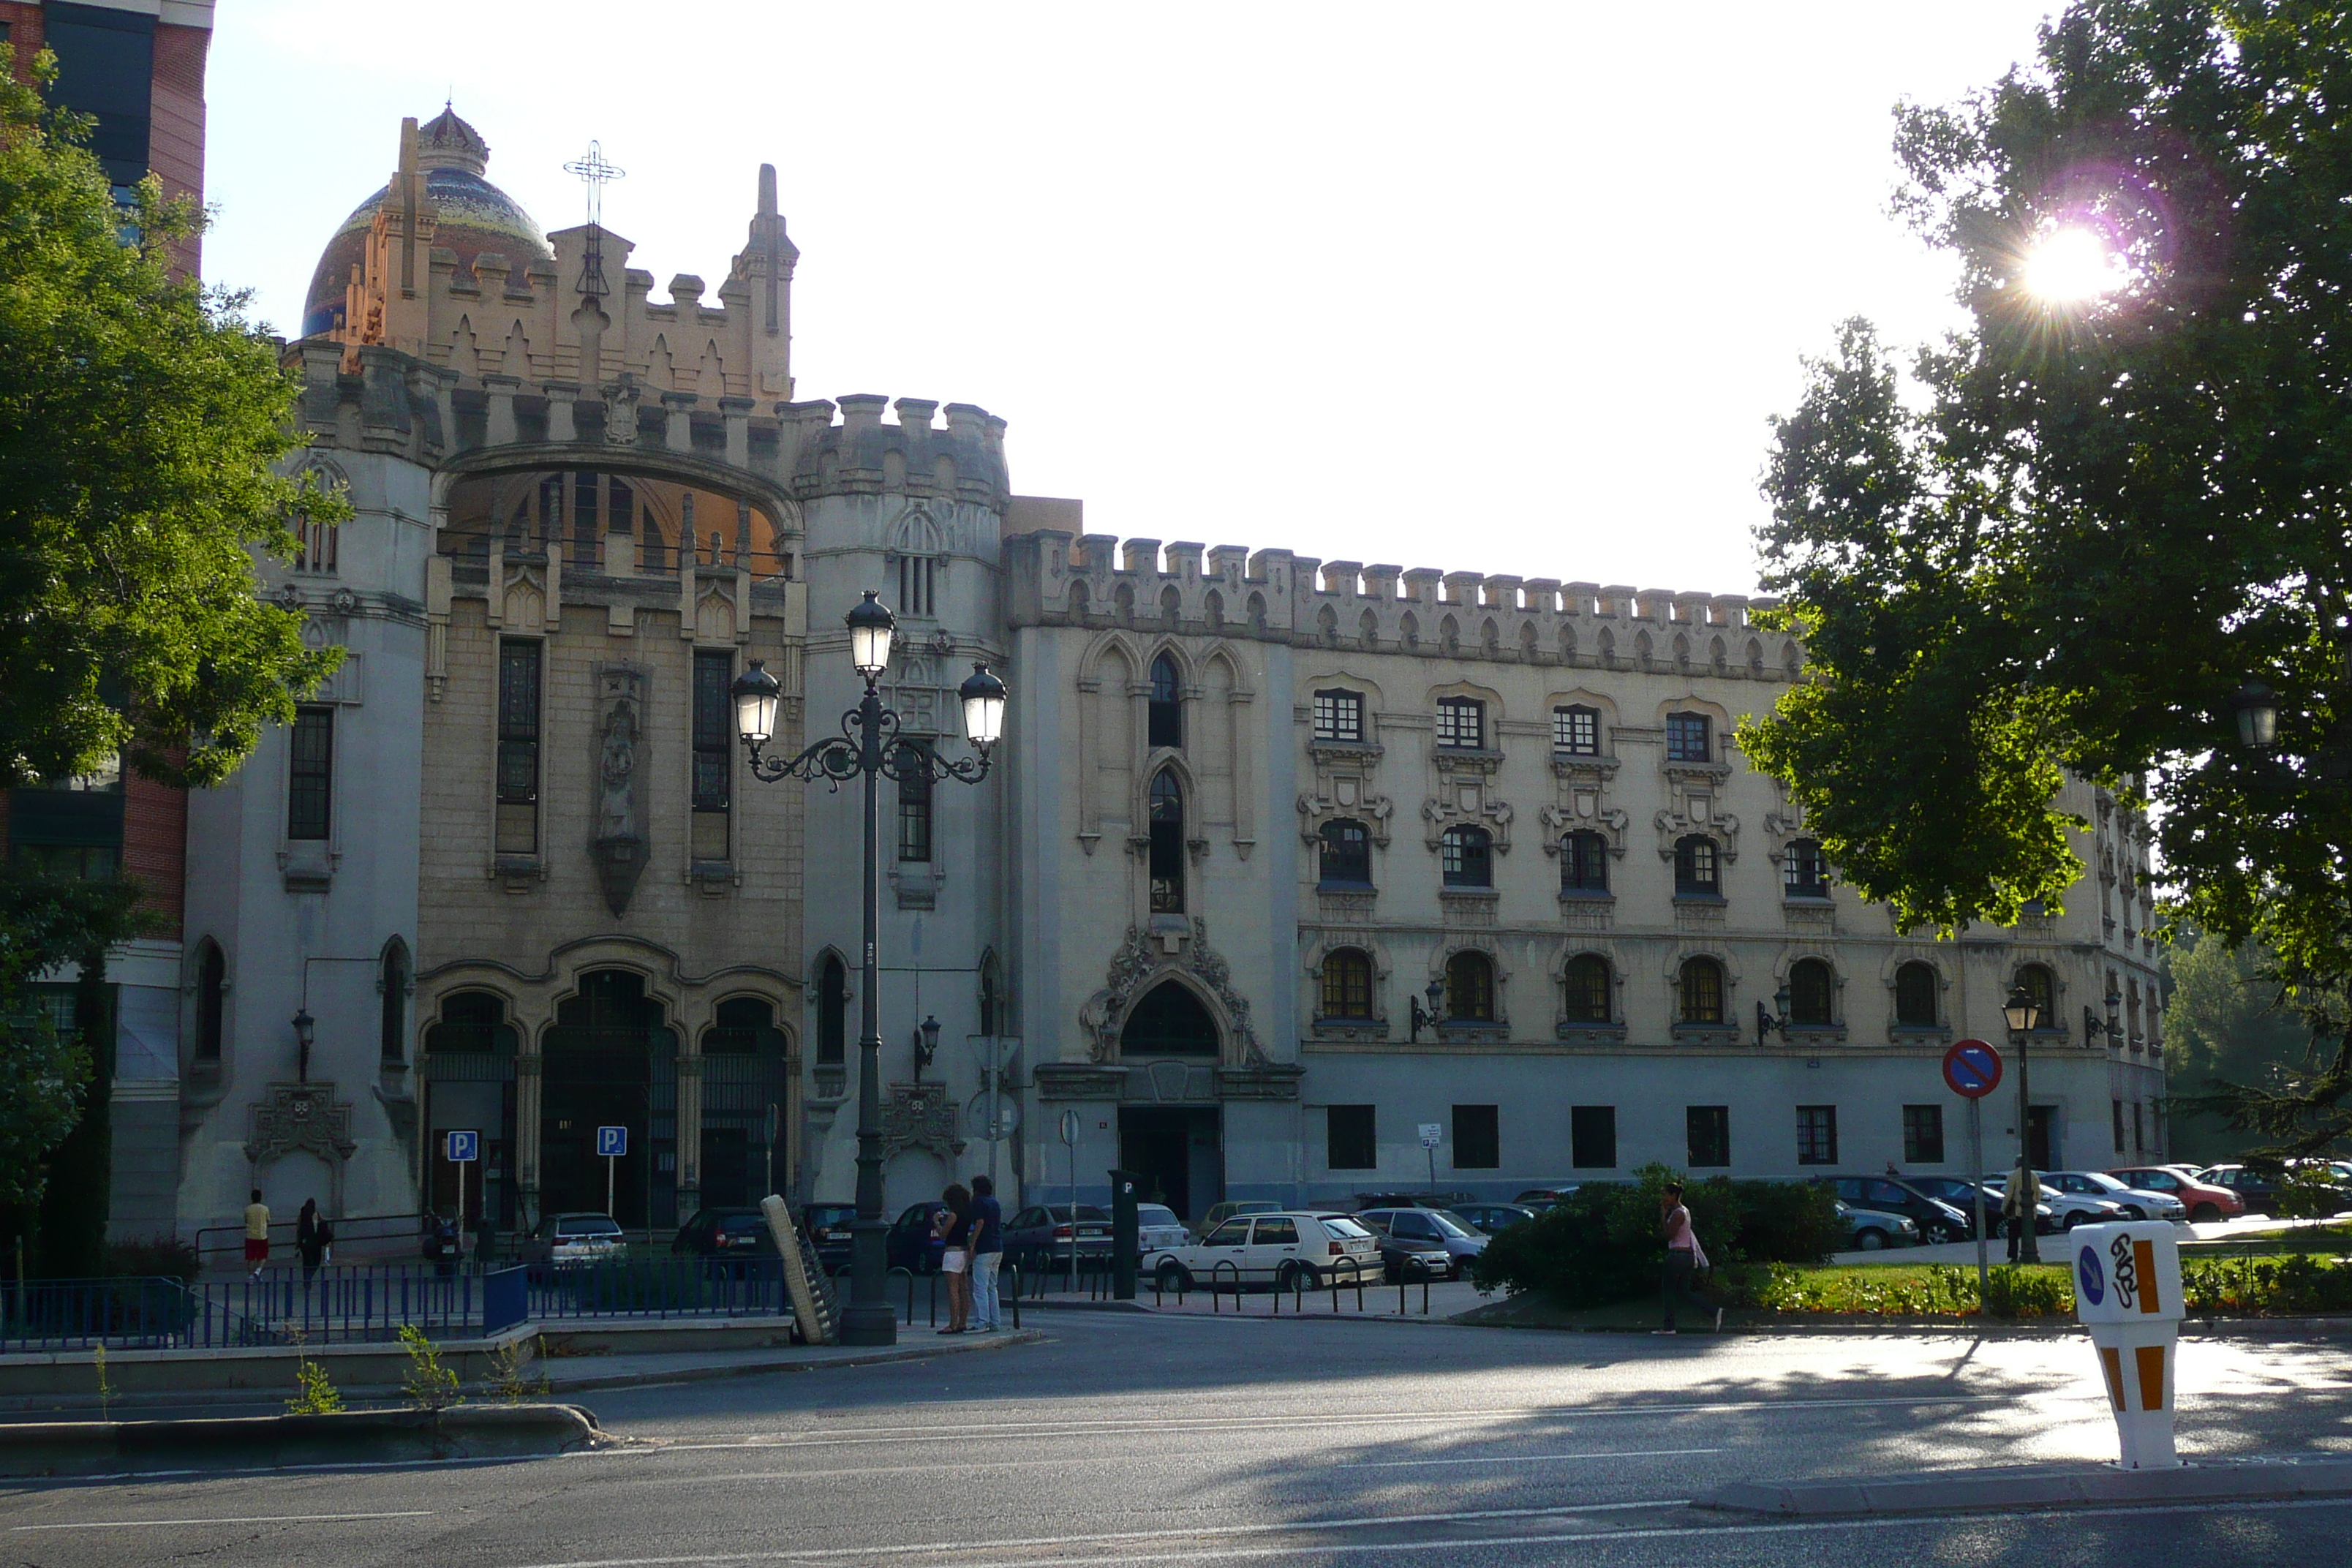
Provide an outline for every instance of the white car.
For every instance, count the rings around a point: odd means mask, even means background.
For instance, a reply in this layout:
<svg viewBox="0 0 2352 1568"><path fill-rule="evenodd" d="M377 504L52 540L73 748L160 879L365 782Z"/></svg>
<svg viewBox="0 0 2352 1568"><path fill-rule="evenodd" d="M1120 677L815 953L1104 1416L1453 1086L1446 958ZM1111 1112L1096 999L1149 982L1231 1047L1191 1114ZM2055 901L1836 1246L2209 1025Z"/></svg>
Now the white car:
<svg viewBox="0 0 2352 1568"><path fill-rule="evenodd" d="M1227 1218L1199 1243L1146 1254L1143 1269L1165 1289L1238 1288L1242 1284L1274 1284L1277 1289L1314 1288L1335 1272L1376 1280L1380 1273L1378 1242L1370 1231L1349 1217L1299 1211L1278 1211Z"/></svg>
<svg viewBox="0 0 2352 1568"><path fill-rule="evenodd" d="M625 1245L625 1236L617 1222L604 1214L563 1213L543 1218L536 1233L539 1239L549 1246L548 1258L554 1263L585 1261L618 1256Z"/></svg>
<svg viewBox="0 0 2352 1568"><path fill-rule="evenodd" d="M2136 1189L2115 1176L2097 1172L2056 1171L2043 1173L2043 1183L2064 1193L2105 1199L2119 1205L2122 1219L2134 1220L2186 1221L2187 1206L2178 1196L2147 1189Z"/></svg>
<svg viewBox="0 0 2352 1568"><path fill-rule="evenodd" d="M1165 1205L1149 1203L1137 1205L1139 1247L1140 1255L1148 1258L1157 1252L1182 1247L1189 1241L1190 1232L1184 1222Z"/></svg>
<svg viewBox="0 0 2352 1568"><path fill-rule="evenodd" d="M2053 1184L2048 1173L2037 1173L2040 1176L2040 1197L2051 1209L2060 1230L2070 1230L2080 1224L2116 1222L2126 1217L2120 1205L2103 1195L2065 1191ZM2008 1177L2004 1172L1986 1178L1990 1191L2005 1193Z"/></svg>

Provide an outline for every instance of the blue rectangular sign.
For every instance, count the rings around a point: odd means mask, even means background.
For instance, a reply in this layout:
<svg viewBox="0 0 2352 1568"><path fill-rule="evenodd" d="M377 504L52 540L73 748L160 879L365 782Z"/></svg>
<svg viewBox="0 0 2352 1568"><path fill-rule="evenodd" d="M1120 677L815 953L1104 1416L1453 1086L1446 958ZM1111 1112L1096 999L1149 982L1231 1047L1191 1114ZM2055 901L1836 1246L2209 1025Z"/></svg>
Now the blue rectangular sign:
<svg viewBox="0 0 2352 1568"><path fill-rule="evenodd" d="M475 1162L479 1158L479 1131L450 1131L445 1133L446 1159L455 1163Z"/></svg>
<svg viewBox="0 0 2352 1568"><path fill-rule="evenodd" d="M603 1157L624 1157L627 1152L627 1130L625 1126L599 1126L596 1131L596 1153Z"/></svg>

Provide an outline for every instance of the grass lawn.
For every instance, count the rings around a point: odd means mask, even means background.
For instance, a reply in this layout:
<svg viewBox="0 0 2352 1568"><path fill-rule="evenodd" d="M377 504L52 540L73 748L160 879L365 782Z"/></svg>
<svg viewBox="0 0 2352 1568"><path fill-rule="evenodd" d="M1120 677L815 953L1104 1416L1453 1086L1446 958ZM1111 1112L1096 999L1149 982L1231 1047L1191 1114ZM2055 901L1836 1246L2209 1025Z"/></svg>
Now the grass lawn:
<svg viewBox="0 0 2352 1568"><path fill-rule="evenodd" d="M1740 1278L1720 1270L1699 1286L1700 1295L1727 1304L1726 1325L1814 1320L1973 1318L1979 1315L1975 1268L1948 1265L1871 1264L1748 1269ZM1658 1326L1662 1314L1656 1297L1648 1295L1603 1307L1563 1310L1535 1295L1522 1294L1475 1309L1456 1321L1483 1325L1606 1330L1648 1329ZM2016 1269L2010 1277L2018 1294L2042 1310L2018 1314L2024 1321L2071 1322L2068 1265L2051 1263ZM1708 1328L1684 1312L1682 1327Z"/></svg>

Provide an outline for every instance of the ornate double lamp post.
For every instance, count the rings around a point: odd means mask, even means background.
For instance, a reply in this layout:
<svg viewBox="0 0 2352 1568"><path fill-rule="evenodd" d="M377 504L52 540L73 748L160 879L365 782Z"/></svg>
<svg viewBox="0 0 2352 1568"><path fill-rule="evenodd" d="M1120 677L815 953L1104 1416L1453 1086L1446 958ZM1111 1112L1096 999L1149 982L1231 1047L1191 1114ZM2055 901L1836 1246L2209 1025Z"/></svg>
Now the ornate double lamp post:
<svg viewBox="0 0 2352 1568"><path fill-rule="evenodd" d="M2003 1016L2018 1051L2019 1164L2031 1167L2030 1036L2045 1023L2040 1005L2022 984L2013 986L2004 1004ZM2037 1228L2038 1192L2025 1194L2026 1209L2011 1222L2021 1227L2018 1260L2023 1263L2040 1262ZM2034 1170L2037 1189L2042 1172Z"/></svg>
<svg viewBox="0 0 2352 1568"><path fill-rule="evenodd" d="M763 782L824 780L835 788L863 775L863 941L856 1205L852 1231L851 1299L839 1324L842 1343L884 1346L895 1342L896 1317L886 1298L886 1247L881 1154L877 933L877 784L882 776L901 782L917 776L976 784L990 772L993 746L1001 737L1008 691L1002 680L979 663L960 689L967 736L977 755L950 763L926 746L899 742L900 717L879 698L877 682L887 668L896 618L870 589L846 616L853 665L866 685L860 703L842 716L842 734L819 741L791 759L769 755L764 749L773 738L782 685L755 659L730 689L753 776Z"/></svg>

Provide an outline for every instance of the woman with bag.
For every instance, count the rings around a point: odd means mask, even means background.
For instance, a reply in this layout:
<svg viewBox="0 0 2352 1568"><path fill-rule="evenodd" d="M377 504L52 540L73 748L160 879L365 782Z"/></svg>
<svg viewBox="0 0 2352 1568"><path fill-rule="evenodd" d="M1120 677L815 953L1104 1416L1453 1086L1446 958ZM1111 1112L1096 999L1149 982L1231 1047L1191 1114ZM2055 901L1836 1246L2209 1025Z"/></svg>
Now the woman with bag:
<svg viewBox="0 0 2352 1568"><path fill-rule="evenodd" d="M1671 1182L1664 1184L1661 1197L1662 1222L1666 1246L1662 1272L1663 1328L1652 1331L1655 1334L1676 1334L1676 1307L1685 1304L1704 1315L1711 1313L1715 1329L1721 1331L1723 1310L1695 1292L1692 1282L1696 1270L1707 1267L1706 1258L1693 1227L1689 1211L1683 1204L1683 1185Z"/></svg>
<svg viewBox="0 0 2352 1568"><path fill-rule="evenodd" d="M325 1259L328 1248L331 1242L331 1230L320 1214L316 1199L305 1200L298 1218L296 1246L302 1264L304 1286L309 1287Z"/></svg>
<svg viewBox="0 0 2352 1568"><path fill-rule="evenodd" d="M950 1323L937 1331L943 1334L966 1332L971 1304L969 1267L972 1206L969 1192L961 1184L950 1184L942 1194L940 1230L944 1247L941 1267L948 1284Z"/></svg>

